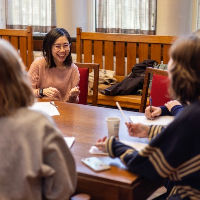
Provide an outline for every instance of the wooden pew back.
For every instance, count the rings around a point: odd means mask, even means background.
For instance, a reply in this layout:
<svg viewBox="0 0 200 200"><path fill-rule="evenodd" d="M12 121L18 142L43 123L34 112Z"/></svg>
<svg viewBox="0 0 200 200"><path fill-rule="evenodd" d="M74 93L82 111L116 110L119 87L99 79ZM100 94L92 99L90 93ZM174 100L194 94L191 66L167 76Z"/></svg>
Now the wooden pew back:
<svg viewBox="0 0 200 200"><path fill-rule="evenodd" d="M100 69L114 70L116 75L115 77L119 82L123 80L125 76L131 72L132 68L135 64L147 59L151 59L156 60L158 64L162 63L167 64L169 59L168 51L171 45L177 37L173 36L168 36L148 35L126 34L103 33L93 32L83 32L81 28L77 28L76 48L77 58L77 62L88 63L96 63L100 64ZM98 104L108 105L111 106L115 106L115 102L118 101L122 107L137 109L139 110L141 102L141 96L137 95L110 96L108 96L98 93Z"/></svg>
<svg viewBox="0 0 200 200"><path fill-rule="evenodd" d="M113 70L116 72L116 76L122 76L122 78L131 72L132 67L138 62L142 62L143 60L150 59L156 60L159 63L168 63L169 58L168 51L175 38L174 36L163 36L153 35L119 34L108 33L86 32L82 32L82 28L77 28L76 50L77 56L77 62L92 62L101 64L99 69L104 68L108 70Z"/></svg>
<svg viewBox="0 0 200 200"><path fill-rule="evenodd" d="M33 42L32 31L32 27L28 26L27 29L0 29L0 38L4 39L8 41L16 48L20 55L25 65L27 70L28 70L33 60Z"/></svg>

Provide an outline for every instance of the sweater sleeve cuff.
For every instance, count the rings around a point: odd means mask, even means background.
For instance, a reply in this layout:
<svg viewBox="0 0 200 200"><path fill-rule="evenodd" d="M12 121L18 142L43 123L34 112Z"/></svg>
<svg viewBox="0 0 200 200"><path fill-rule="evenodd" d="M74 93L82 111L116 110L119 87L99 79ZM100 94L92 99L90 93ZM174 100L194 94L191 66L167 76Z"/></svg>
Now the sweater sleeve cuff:
<svg viewBox="0 0 200 200"><path fill-rule="evenodd" d="M181 105L176 105L172 107L171 112L172 115L175 116L182 110L183 110L183 106Z"/></svg>
<svg viewBox="0 0 200 200"><path fill-rule="evenodd" d="M170 115L171 115L170 111L168 110L166 106L160 106L161 110L161 116Z"/></svg>
<svg viewBox="0 0 200 200"><path fill-rule="evenodd" d="M133 153L136 150L130 146L124 144L119 141L114 137L111 137L106 140L106 149L110 157L114 158L115 157L120 157L120 158L123 162L125 157L127 154Z"/></svg>
<svg viewBox="0 0 200 200"><path fill-rule="evenodd" d="M115 157L113 152L112 145L113 142L115 138L113 137L115 136L112 136L106 140L106 150L108 153L110 157L114 158Z"/></svg>
<svg viewBox="0 0 200 200"><path fill-rule="evenodd" d="M79 97L77 96L73 96L71 97L70 95L68 102L71 103L78 103L79 101Z"/></svg>

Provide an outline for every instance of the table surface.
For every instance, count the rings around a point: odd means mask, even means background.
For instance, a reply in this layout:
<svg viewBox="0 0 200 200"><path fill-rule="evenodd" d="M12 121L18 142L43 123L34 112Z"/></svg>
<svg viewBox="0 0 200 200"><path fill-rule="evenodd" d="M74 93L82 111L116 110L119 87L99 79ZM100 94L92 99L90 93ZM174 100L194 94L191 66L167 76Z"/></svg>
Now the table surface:
<svg viewBox="0 0 200 200"><path fill-rule="evenodd" d="M78 176L78 192L85 192L90 193L93 199L125 199L139 199L142 197L137 197L139 192L142 192L137 187L140 182L141 184L141 179L137 176L127 171L125 167L118 158L112 159L107 156L103 156L97 155L94 157L98 157L106 163L111 165L111 168L112 169L100 172L95 172L83 164L80 159L84 158L94 156L88 152L90 148L98 139L103 137L107 135L106 117L116 116L121 118L120 125L119 136L120 140L133 140L133 138L128 135L127 129L124 121L119 110L115 109L85 105L75 104L60 102L54 102L58 106L57 108L60 113L60 115L53 117L58 127L62 132L66 136L75 136L75 142L71 148L76 164ZM126 116L137 115L142 115L142 113L132 112L128 111L124 111ZM142 181L142 184L146 184L146 181ZM150 183L147 181L148 185Z"/></svg>

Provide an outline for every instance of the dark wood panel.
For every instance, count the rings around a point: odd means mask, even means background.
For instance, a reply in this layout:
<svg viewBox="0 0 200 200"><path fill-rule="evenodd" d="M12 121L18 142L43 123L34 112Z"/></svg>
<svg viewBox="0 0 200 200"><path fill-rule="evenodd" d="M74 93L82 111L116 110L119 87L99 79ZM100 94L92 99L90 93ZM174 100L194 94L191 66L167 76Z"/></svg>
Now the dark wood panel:
<svg viewBox="0 0 200 200"><path fill-rule="evenodd" d="M109 70L113 70L113 57L114 53L113 50L114 52L113 46L113 42L107 41L106 40L104 44L105 60L105 69Z"/></svg>
<svg viewBox="0 0 200 200"><path fill-rule="evenodd" d="M94 41L94 63L100 64L100 68L103 68L103 42L101 41Z"/></svg>
<svg viewBox="0 0 200 200"><path fill-rule="evenodd" d="M115 50L116 54L116 75L123 76L125 75L125 43L123 42L116 42Z"/></svg>

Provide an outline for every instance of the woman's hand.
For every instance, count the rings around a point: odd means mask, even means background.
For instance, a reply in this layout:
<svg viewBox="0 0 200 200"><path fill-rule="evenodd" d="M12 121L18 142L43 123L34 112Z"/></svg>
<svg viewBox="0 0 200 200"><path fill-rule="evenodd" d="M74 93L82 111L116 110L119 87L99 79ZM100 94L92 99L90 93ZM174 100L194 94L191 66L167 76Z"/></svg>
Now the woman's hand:
<svg viewBox="0 0 200 200"><path fill-rule="evenodd" d="M98 140L95 145L98 149L104 152L106 152L106 143L107 137L105 137L103 138Z"/></svg>
<svg viewBox="0 0 200 200"><path fill-rule="evenodd" d="M128 129L129 135L132 136L137 137L144 138L148 137L149 127L149 126L138 123L136 124L129 122L127 122L125 123Z"/></svg>
<svg viewBox="0 0 200 200"><path fill-rule="evenodd" d="M55 89L57 88L50 87L48 88L44 88L43 90L43 94L48 97L52 99L60 99L61 98L61 94L60 94L59 90Z"/></svg>
<svg viewBox="0 0 200 200"><path fill-rule="evenodd" d="M160 116L162 111L160 107L151 106L151 110L149 105L145 110L145 115L147 119L151 119L151 120L159 116Z"/></svg>
<svg viewBox="0 0 200 200"><path fill-rule="evenodd" d="M181 105L181 103L180 102L176 100L171 100L173 101L168 101L170 102L165 103L165 105L170 112L171 112L172 107L173 107L177 105Z"/></svg>
<svg viewBox="0 0 200 200"><path fill-rule="evenodd" d="M71 98L76 97L80 94L80 91L78 86L75 86L77 87L72 88L69 93L69 97Z"/></svg>

